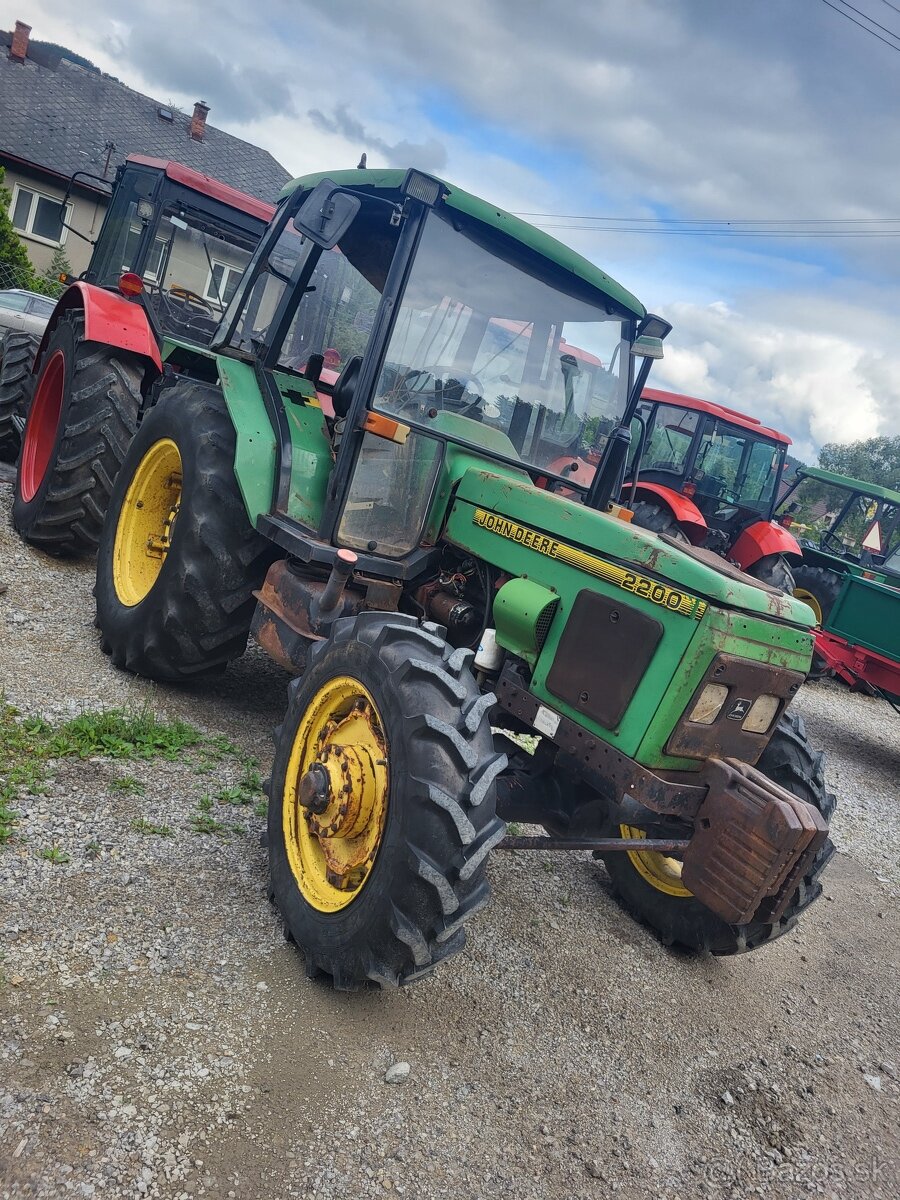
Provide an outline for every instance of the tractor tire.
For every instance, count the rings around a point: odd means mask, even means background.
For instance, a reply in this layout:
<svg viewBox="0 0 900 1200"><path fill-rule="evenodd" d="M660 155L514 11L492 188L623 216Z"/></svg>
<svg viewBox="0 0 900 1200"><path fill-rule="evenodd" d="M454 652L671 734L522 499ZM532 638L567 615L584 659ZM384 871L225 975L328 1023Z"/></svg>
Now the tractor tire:
<svg viewBox="0 0 900 1200"><path fill-rule="evenodd" d="M484 868L490 851L504 837L505 825L496 815L495 778L506 765L506 755L495 752L489 718L495 698L481 693L470 670L472 652L447 645L442 627L401 614L371 612L336 621L330 638L314 647L306 674L291 684L286 719L276 733L275 761L269 786L268 835L271 898L283 917L286 935L303 953L309 978L327 976L338 991L367 986L394 987L429 975L438 963L461 950L465 942L464 924L490 897ZM343 746L366 753L372 783L316 793L326 810L303 808L301 779L308 780L328 762L338 783L349 776L341 766ZM332 856L355 865L337 874L326 863L323 844ZM351 827L338 803L345 791L351 804ZM343 822L344 833L322 834L336 822Z"/></svg>
<svg viewBox="0 0 900 1200"><path fill-rule="evenodd" d="M602 857L618 897L627 911L652 929L665 945L677 945L691 950L721 956L740 954L771 943L792 929L801 914L821 893L820 875L835 851L832 842L827 839L791 900L783 917L774 925L758 921L739 926L729 925L694 898L681 882L678 861L655 852L615 852ZM822 754L811 749L802 720L796 713L785 712L756 767L765 775L801 799L813 804L828 821L835 810L835 796L826 790ZM626 800L622 805L618 822L607 832L607 836L624 836L627 828L640 835L629 823L637 819L636 806ZM647 829L647 836L672 836L672 830L659 827Z"/></svg>
<svg viewBox="0 0 900 1200"><path fill-rule="evenodd" d="M23 436L13 507L13 523L25 541L49 553L69 557L95 552L115 479L136 427L141 400L142 359L83 338L84 321L82 313L70 310L61 315L44 351Z"/></svg>
<svg viewBox="0 0 900 1200"><path fill-rule="evenodd" d="M747 570L748 574L764 583L774 587L787 594L793 594L795 584L794 575L789 564L783 555L776 554L764 556L751 565Z"/></svg>
<svg viewBox="0 0 900 1200"><path fill-rule="evenodd" d="M35 355L41 339L39 335L21 331L10 331L4 340L0 368L0 460L13 462L17 459L21 444L21 435L14 421L16 417L24 421L27 415L32 389L31 371Z"/></svg>
<svg viewBox="0 0 900 1200"><path fill-rule="evenodd" d="M811 607L815 613L818 625L824 625L828 620L842 586L843 582L842 576L826 568L813 567L802 564L794 570L795 588L794 593L797 598L801 599Z"/></svg>
<svg viewBox="0 0 900 1200"><path fill-rule="evenodd" d="M663 533L679 541L688 543L689 539L679 525L673 513L664 506L645 501L639 501L632 506L633 517L632 523L657 533Z"/></svg>
<svg viewBox="0 0 900 1200"><path fill-rule="evenodd" d="M234 473L236 435L221 392L204 384L189 383L170 390L145 416L127 452L113 490L98 553L95 595L103 648L118 668L157 680L179 682L222 669L245 651L255 604L253 590L260 587L277 552L271 543L254 530L248 518Z"/></svg>

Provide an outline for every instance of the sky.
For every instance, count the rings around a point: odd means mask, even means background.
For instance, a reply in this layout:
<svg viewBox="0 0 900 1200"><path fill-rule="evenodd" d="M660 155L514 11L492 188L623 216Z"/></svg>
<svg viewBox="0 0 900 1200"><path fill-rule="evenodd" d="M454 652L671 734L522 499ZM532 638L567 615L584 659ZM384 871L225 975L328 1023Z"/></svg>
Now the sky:
<svg viewBox="0 0 900 1200"><path fill-rule="evenodd" d="M0 26L31 23L33 37L63 43L138 90L190 111L198 98L211 105L209 122L266 148L293 174L355 166L364 150L370 167L418 165L539 224L595 262L675 326L649 382L744 410L792 436L798 457L812 463L822 443L900 434L900 204L897 167L900 149L900 0L760 0L453 0L448 5L420 0L193 0L0 0Z"/></svg>

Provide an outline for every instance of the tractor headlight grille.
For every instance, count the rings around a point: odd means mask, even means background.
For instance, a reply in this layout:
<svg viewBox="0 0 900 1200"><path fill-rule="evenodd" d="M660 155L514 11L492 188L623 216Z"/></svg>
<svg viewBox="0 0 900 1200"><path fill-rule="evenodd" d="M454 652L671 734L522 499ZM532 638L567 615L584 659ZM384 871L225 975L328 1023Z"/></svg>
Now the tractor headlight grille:
<svg viewBox="0 0 900 1200"><path fill-rule="evenodd" d="M804 674L726 654L719 654L712 661L665 745L668 754L690 758L733 757L752 764L757 761L778 718L805 678Z"/></svg>

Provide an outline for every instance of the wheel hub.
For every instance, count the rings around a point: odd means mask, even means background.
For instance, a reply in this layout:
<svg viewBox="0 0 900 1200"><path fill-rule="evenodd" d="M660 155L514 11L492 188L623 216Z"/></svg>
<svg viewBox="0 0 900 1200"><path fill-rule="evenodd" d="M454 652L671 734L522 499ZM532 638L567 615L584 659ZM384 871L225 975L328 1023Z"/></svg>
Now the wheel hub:
<svg viewBox="0 0 900 1200"><path fill-rule="evenodd" d="M376 714L367 698L357 697L347 712L329 718L321 726L310 749L311 753L296 785L297 825L304 825L322 857L322 867L327 883L343 892L355 891L363 883L372 865L380 840L387 800L387 764L382 736Z"/></svg>

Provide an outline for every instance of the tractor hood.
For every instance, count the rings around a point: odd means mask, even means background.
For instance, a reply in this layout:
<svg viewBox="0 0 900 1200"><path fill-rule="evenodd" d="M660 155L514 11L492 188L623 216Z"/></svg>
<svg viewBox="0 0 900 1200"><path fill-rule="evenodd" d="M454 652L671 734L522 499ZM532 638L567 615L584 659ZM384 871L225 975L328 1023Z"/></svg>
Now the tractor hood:
<svg viewBox="0 0 900 1200"><path fill-rule="evenodd" d="M815 624L811 609L800 601L754 579L711 552L688 546L528 484L482 470L471 469L461 478L446 532L449 540L502 565L503 553L485 554L484 532L495 535L499 544L509 540L600 576L611 571L622 574L639 567L643 576L676 586L702 602L786 622L806 630Z"/></svg>

